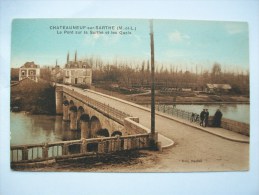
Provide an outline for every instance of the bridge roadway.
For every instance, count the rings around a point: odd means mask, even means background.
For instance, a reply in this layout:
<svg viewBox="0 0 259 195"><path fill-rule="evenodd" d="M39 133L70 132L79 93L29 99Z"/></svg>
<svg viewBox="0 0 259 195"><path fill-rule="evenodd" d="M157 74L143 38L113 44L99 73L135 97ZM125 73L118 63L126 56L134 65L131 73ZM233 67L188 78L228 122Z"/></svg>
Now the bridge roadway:
<svg viewBox="0 0 259 195"><path fill-rule="evenodd" d="M162 135L159 139L165 147L171 145L170 139L174 141L174 146L163 150L159 164L160 164L156 171L184 171L182 172L191 171L214 171L249 170L249 137L232 132L223 129L206 127L208 128L202 128L197 125L191 123L174 117L169 117L161 113L157 113L155 126L158 133ZM64 86L70 88L100 102L107 104L110 106L136 117L140 118L140 124L150 128L150 111L142 106L116 98L89 90L84 90L69 86Z"/></svg>

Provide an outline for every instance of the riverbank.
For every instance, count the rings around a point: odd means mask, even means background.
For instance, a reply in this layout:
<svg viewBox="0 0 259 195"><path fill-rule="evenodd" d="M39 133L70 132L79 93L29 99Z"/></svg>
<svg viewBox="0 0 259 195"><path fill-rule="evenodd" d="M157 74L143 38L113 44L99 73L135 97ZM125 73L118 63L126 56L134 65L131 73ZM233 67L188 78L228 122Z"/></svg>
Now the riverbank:
<svg viewBox="0 0 259 195"><path fill-rule="evenodd" d="M244 95L223 95L219 96L213 95L196 95L184 94L176 96L172 96L165 94L161 94L160 92L156 92L155 101L156 99L156 104L209 104L250 104L250 98ZM107 90L101 88L94 87L92 90L119 98L128 101L141 105L150 104L151 100L151 96L147 93L139 94L126 95L121 93L116 92Z"/></svg>
<svg viewBox="0 0 259 195"><path fill-rule="evenodd" d="M43 80L39 80L39 82L36 82L30 79L25 79L11 86L11 110L17 111L23 111L28 112L32 114L55 114L55 88L48 82Z"/></svg>

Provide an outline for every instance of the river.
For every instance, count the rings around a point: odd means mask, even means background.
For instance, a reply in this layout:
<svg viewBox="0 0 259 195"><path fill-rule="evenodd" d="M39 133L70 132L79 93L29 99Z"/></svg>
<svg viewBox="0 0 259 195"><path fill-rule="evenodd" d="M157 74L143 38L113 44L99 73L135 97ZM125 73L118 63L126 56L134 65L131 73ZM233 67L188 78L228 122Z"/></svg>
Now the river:
<svg viewBox="0 0 259 195"><path fill-rule="evenodd" d="M51 142L71 140L80 139L80 135L81 135L79 130L75 131L71 131L69 127L69 123L63 121L61 116L37 115L33 115L27 114L23 112L15 113L11 112L10 115L11 142L11 145L30 144L36 144L40 143Z"/></svg>

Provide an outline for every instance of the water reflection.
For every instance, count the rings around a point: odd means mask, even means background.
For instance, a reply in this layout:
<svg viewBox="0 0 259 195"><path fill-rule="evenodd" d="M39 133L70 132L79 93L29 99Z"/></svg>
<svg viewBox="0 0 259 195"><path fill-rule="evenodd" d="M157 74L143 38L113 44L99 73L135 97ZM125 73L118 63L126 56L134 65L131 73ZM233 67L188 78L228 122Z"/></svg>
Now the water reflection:
<svg viewBox="0 0 259 195"><path fill-rule="evenodd" d="M11 135L11 145L26 144L32 144L48 142L64 141L71 140L80 139L80 134L81 136L80 130L75 131L71 131L69 127L69 123L63 121L61 116L36 115L30 115L23 113L11 113L10 116L11 125L10 123Z"/></svg>

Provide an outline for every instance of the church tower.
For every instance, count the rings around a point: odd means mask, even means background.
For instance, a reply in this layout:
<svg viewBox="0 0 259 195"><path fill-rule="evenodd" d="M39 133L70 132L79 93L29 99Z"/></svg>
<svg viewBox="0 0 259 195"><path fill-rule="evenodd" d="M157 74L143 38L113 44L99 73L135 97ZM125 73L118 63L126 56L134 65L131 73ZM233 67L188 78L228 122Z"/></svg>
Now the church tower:
<svg viewBox="0 0 259 195"><path fill-rule="evenodd" d="M75 62L77 62L77 51L75 51Z"/></svg>
<svg viewBox="0 0 259 195"><path fill-rule="evenodd" d="M69 62L69 51L67 54L67 65Z"/></svg>

